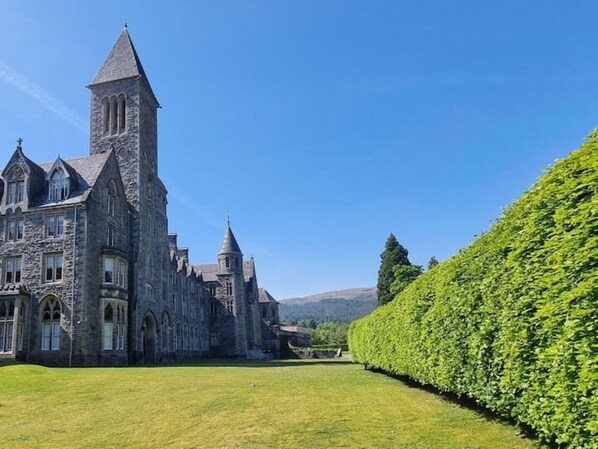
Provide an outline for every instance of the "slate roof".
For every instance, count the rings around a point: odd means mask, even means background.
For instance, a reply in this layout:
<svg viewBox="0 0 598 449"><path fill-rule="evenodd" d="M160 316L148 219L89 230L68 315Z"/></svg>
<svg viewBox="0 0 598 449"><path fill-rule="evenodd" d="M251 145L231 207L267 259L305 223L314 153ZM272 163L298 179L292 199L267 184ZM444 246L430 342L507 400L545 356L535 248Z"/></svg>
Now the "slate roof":
<svg viewBox="0 0 598 449"><path fill-rule="evenodd" d="M196 272L201 274L205 282L215 281L218 279L216 275L218 272L218 264L194 264L193 267Z"/></svg>
<svg viewBox="0 0 598 449"><path fill-rule="evenodd" d="M260 288L258 289L259 295L259 303L274 303L278 304L278 301L274 299L270 293L264 288Z"/></svg>
<svg viewBox="0 0 598 449"><path fill-rule="evenodd" d="M193 264L193 267L196 273L201 274L205 282L217 281L218 277L219 269L217 264ZM253 277L254 273L254 266L253 259L248 261L244 261L243 266L244 279L246 283Z"/></svg>
<svg viewBox="0 0 598 449"><path fill-rule="evenodd" d="M218 254L235 253L241 253L240 248L232 231L229 224L224 235L222 243Z"/></svg>
<svg viewBox="0 0 598 449"><path fill-rule="evenodd" d="M69 198L58 203L49 201L47 191L34 200L32 206L39 206L59 204L63 205L68 204L75 204L86 200L88 194L94 185L106 162L112 151L108 152L77 158L63 160L76 175L76 185L69 195ZM40 163L39 165L45 177L53 166L54 162Z"/></svg>
<svg viewBox="0 0 598 449"><path fill-rule="evenodd" d="M126 27L125 27L90 85L99 84L117 80L141 76L148 80L144 70Z"/></svg>

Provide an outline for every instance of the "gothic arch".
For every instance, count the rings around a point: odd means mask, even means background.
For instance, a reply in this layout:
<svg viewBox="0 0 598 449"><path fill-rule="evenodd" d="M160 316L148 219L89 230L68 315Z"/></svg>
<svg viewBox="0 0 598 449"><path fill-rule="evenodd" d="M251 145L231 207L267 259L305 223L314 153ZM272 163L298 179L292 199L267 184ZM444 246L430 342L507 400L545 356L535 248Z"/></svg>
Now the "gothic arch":
<svg viewBox="0 0 598 449"><path fill-rule="evenodd" d="M60 299L56 296L51 294L44 297L40 304L39 309L40 310L41 346L42 351L56 351L60 350L62 331L61 320L62 322L62 305Z"/></svg>
<svg viewBox="0 0 598 449"><path fill-rule="evenodd" d="M156 363L158 335L158 327L156 317L152 311L148 311L145 316L143 321L142 332L143 354L144 364L152 364Z"/></svg>

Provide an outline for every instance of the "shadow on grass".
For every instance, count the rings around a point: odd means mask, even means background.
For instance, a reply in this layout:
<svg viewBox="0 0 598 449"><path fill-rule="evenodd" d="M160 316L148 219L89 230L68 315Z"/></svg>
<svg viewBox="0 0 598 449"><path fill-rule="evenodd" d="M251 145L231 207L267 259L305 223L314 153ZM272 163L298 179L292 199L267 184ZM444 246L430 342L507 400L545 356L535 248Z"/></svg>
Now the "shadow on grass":
<svg viewBox="0 0 598 449"><path fill-rule="evenodd" d="M511 425L518 428L522 437L531 440L541 448L552 449L562 449L568 447L565 445L560 445L553 440L549 441L543 440L533 428L526 424L517 422L513 419L506 417L495 412L478 403L475 399L464 395L459 395L455 393L443 391L429 384L423 384L408 376L390 373L378 368L368 367L364 368L374 373L378 373L394 379L409 387L430 393L443 400L473 411L478 415L487 421L496 421Z"/></svg>
<svg viewBox="0 0 598 449"><path fill-rule="evenodd" d="M183 367L228 367L251 368L295 367L306 367L316 365L349 365L353 362L349 359L286 359L264 360L223 359L201 359L197 360L189 361L188 360L176 362L153 365L132 365L127 368L163 368L168 367L172 368Z"/></svg>
<svg viewBox="0 0 598 449"><path fill-rule="evenodd" d="M225 359L201 359L174 361L170 362L166 361L160 364L133 364L126 366L75 366L71 367L63 366L51 366L47 368L68 369L128 369L151 368L149 369L161 368L212 367L262 368L289 367L307 367L315 365L347 365L352 364L351 358L331 359L285 359L263 360ZM7 366L20 365L36 366L47 367L47 366L15 360L0 360L0 368Z"/></svg>

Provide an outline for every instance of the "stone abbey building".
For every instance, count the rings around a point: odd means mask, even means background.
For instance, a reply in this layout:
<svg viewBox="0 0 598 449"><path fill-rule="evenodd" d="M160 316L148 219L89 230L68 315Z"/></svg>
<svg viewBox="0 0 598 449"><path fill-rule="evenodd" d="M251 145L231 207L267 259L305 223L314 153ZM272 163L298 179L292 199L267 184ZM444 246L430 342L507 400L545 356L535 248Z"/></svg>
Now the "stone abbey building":
<svg viewBox="0 0 598 449"><path fill-rule="evenodd" d="M176 234L169 234L166 210L167 190L158 175L157 140L157 110L159 105L125 27L91 84L90 150L88 156L37 164L26 157L20 138L15 151L0 175L0 358L16 358L41 364L83 366L158 363L184 358L213 357L262 358L266 349L276 349L277 302L258 286L254 259L245 260L229 224L226 229L215 264L194 265L190 262L188 249L179 247Z"/></svg>

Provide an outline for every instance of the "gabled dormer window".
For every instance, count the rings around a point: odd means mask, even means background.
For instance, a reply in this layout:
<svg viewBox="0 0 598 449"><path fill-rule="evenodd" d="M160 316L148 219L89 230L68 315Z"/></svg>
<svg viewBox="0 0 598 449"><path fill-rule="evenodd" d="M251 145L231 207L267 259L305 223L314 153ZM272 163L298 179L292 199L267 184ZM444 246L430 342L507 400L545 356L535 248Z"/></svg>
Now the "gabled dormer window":
<svg viewBox="0 0 598 449"><path fill-rule="evenodd" d="M6 189L6 204L9 205L24 203L25 199L25 182L24 177L25 175L20 165L15 164L6 172L5 179L7 180Z"/></svg>
<svg viewBox="0 0 598 449"><path fill-rule="evenodd" d="M16 204L24 202L24 181L17 181L15 182L8 182L8 191L7 204Z"/></svg>
<svg viewBox="0 0 598 449"><path fill-rule="evenodd" d="M54 171L50 178L49 193L49 201L59 201L67 199L69 194L69 179L66 174L62 168L58 167Z"/></svg>

